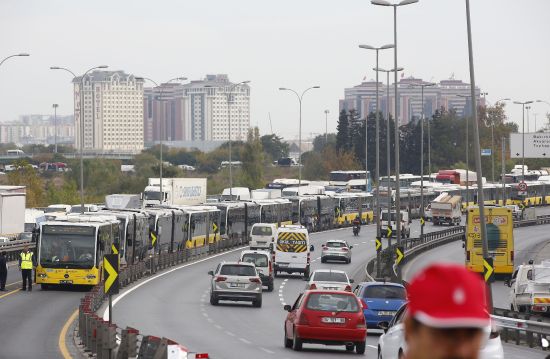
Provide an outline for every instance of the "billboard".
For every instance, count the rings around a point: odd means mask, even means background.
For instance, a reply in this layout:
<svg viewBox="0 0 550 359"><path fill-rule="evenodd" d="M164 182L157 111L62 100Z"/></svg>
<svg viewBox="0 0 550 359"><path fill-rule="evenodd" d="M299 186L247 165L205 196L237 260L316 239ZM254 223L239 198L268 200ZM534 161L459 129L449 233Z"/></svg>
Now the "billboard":
<svg viewBox="0 0 550 359"><path fill-rule="evenodd" d="M525 158L550 158L550 133L524 133ZM522 143L523 134L519 133L512 133L510 139L510 150L511 158L523 158Z"/></svg>

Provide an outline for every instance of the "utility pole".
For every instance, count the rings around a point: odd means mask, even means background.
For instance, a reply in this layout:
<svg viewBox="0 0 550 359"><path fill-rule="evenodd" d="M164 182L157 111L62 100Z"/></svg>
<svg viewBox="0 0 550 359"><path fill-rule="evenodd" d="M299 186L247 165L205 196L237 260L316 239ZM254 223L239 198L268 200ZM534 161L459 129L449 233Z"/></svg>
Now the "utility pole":
<svg viewBox="0 0 550 359"><path fill-rule="evenodd" d="M54 153L58 153L57 140L57 118L56 113L57 107L60 105L56 104L53 104L54 112Z"/></svg>

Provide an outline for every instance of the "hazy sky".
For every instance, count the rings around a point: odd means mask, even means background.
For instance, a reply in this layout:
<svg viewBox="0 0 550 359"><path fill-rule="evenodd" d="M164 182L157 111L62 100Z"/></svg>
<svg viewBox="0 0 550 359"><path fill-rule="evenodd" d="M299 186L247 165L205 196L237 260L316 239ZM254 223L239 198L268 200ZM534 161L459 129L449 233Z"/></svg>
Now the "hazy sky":
<svg viewBox="0 0 550 359"><path fill-rule="evenodd" d="M68 67L78 74L95 65L106 64L113 70L120 70L162 81L178 76L199 79L207 74L227 73L232 81L251 80L251 125L259 125L262 134L270 132L268 117L270 112L274 131L287 138L298 137L298 103L294 94L278 91L279 86L301 90L313 85L320 85L321 89L307 92L303 104L303 135L325 131L325 109L329 110L329 131L335 131L338 112L338 99L343 98L344 88L359 84L364 77L374 78L375 53L357 48L362 43L377 46L393 42L393 17L391 8L374 6L367 0L324 1L316 0L236 0L172 1L116 0L71 1L67 0L1 0L0 5L0 58L19 52L30 52L32 57L10 59L0 67L0 121L15 120L19 114L52 113L52 103L58 103L60 114L73 113L72 88L68 73L49 70L52 65ZM517 100L543 99L550 102L549 0L471 0L476 82L491 102L507 97ZM456 78L469 82L465 8L465 0L421 0L416 4L398 8L398 65L405 68L405 76L411 75L433 81L448 78L453 72ZM380 67L391 68L393 64L393 50L384 50L380 56ZM509 119L521 122L521 106L509 104L508 110ZM539 126L550 105L534 104L531 113L538 113Z"/></svg>

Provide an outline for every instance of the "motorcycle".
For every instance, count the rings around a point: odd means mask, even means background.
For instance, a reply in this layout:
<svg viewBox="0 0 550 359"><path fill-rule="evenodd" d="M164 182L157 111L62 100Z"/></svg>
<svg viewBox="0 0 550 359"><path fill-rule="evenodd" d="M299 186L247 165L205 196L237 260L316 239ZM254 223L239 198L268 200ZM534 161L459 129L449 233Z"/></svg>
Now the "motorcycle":
<svg viewBox="0 0 550 359"><path fill-rule="evenodd" d="M353 227L353 232L354 236L358 236L360 231L360 224L354 224Z"/></svg>

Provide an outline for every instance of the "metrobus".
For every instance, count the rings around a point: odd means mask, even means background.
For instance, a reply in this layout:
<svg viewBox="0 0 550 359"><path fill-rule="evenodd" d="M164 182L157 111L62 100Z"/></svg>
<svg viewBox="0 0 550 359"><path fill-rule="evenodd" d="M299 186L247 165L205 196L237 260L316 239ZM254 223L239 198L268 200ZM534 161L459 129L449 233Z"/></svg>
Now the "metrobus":
<svg viewBox="0 0 550 359"><path fill-rule="evenodd" d="M502 275L511 276L514 269L514 252L513 219L511 209L505 207L493 206L486 206L484 207L488 248L488 253L493 259L494 273ZM468 207L467 216L465 252L465 263L467 268L478 273L483 273L483 258L481 236L480 234L481 230L479 212L479 207Z"/></svg>
<svg viewBox="0 0 550 359"><path fill-rule="evenodd" d="M183 210L187 216L187 221L184 225L184 230L186 233L186 248L197 248L209 245L214 245L221 240L220 229L221 224L220 221L220 210L214 206L200 205L198 206L190 206L183 208Z"/></svg>
<svg viewBox="0 0 550 359"><path fill-rule="evenodd" d="M354 219L358 216L361 218L361 222L365 224L372 222L374 218L374 214L373 210L374 206L373 196L371 194L363 193L338 193L331 196L334 200L334 212L335 217L334 221L337 226L351 225Z"/></svg>
<svg viewBox="0 0 550 359"><path fill-rule="evenodd" d="M412 186L413 182L420 181L422 177L420 175L406 174L400 174L399 179L400 189L408 188ZM396 189L396 176L382 176L380 178L380 186L387 188ZM425 176L423 181L427 181L426 176Z"/></svg>
<svg viewBox="0 0 550 359"><path fill-rule="evenodd" d="M255 200L252 202L260 206L260 223L270 223L275 224L278 226L292 224L292 219L291 215L292 209L292 204L290 200L286 198L279 198L275 199L269 199Z"/></svg>
<svg viewBox="0 0 550 359"><path fill-rule="evenodd" d="M369 192L372 190L372 180L371 176L370 171L360 171L355 170L351 171L334 171L330 172L329 179L329 186L339 186L344 187L348 185L349 181L354 180L366 180L368 177L368 185L366 191Z"/></svg>
<svg viewBox="0 0 550 359"><path fill-rule="evenodd" d="M248 240L252 224L260 222L260 206L252 202L236 202L221 202L216 204L216 206L220 211L220 230L219 230L222 240L234 238L242 238L246 244Z"/></svg>
<svg viewBox="0 0 550 359"><path fill-rule="evenodd" d="M305 226L310 231L316 231L329 229L334 225L335 217L334 205L335 201L333 197L326 195L305 195L301 196L296 196L288 198L292 204L292 208L291 217L293 224L299 224Z"/></svg>
<svg viewBox="0 0 550 359"><path fill-rule="evenodd" d="M118 221L110 216L71 216L61 219L41 223L37 249L36 283L41 285L45 290L48 286L61 284L94 286L101 282L103 267L103 255L112 253L112 243L120 243L120 233Z"/></svg>

